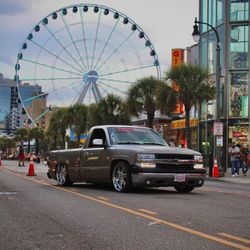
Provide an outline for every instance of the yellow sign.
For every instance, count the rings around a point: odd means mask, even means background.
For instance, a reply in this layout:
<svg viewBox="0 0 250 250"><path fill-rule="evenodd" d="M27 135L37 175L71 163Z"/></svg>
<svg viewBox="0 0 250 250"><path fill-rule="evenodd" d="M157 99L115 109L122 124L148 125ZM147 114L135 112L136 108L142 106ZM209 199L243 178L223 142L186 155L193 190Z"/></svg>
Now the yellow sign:
<svg viewBox="0 0 250 250"><path fill-rule="evenodd" d="M186 124L186 119L181 119L179 120L175 120L171 122L171 128L174 129L182 129L186 127L185 124L186 126L185 122ZM190 121L190 127L196 127L198 124L198 119L196 118L191 118Z"/></svg>
<svg viewBox="0 0 250 250"><path fill-rule="evenodd" d="M172 49L172 66L174 66L178 65L182 63L184 63L184 49Z"/></svg>

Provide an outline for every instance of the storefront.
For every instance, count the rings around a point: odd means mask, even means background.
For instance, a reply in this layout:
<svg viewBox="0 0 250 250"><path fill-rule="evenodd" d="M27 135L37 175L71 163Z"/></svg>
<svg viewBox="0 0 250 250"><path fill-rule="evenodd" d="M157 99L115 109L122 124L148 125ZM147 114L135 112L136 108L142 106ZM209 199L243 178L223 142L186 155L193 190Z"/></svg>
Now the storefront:
<svg viewBox="0 0 250 250"><path fill-rule="evenodd" d="M179 120L175 120L171 122L171 129L172 129L174 136L173 140L174 139L176 146L187 148L186 132L186 128L185 123L186 123L186 119L181 119ZM197 150L198 148L198 142L197 133L198 133L197 129L198 123L198 119L196 118L192 118L190 119L190 123L191 139L192 137L191 144L192 142L191 148Z"/></svg>

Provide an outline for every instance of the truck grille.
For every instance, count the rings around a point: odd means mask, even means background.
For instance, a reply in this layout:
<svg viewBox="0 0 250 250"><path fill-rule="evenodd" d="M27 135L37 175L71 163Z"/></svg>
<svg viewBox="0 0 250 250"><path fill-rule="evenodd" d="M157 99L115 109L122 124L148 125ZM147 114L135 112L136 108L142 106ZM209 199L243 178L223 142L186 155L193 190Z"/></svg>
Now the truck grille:
<svg viewBox="0 0 250 250"><path fill-rule="evenodd" d="M192 155L172 154L157 154L156 157L155 161L157 165L156 169L160 170L160 169L164 171L171 172L180 172L185 171L192 170L194 165L194 156Z"/></svg>

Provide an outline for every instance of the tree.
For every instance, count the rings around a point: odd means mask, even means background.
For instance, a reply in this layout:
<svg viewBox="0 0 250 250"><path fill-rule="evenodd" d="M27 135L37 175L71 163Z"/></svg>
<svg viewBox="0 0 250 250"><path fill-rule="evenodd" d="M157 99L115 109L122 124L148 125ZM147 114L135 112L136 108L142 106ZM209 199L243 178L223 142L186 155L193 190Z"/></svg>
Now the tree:
<svg viewBox="0 0 250 250"><path fill-rule="evenodd" d="M204 100L208 101L215 99L216 90L212 82L208 81L210 77L208 71L204 69L198 65L184 64L180 64L182 65L175 66L169 69L165 74L165 79L168 80L170 79L178 84L179 90L175 92L177 98L180 102L184 104L186 116L186 130L187 144L188 148L191 148L191 143L190 120L190 111L192 106L196 106L200 104Z"/></svg>
<svg viewBox="0 0 250 250"><path fill-rule="evenodd" d="M0 137L0 151L4 152L2 153L8 152L8 148L9 149L15 148L16 145L14 140L12 139L10 139L6 137Z"/></svg>
<svg viewBox="0 0 250 250"><path fill-rule="evenodd" d="M31 129L32 136L35 140L35 154L38 155L39 153L39 139L43 139L44 137L44 132L42 128L40 127L36 127Z"/></svg>
<svg viewBox="0 0 250 250"><path fill-rule="evenodd" d="M87 129L89 130L92 126L104 124L102 122L102 117L100 115L99 105L96 103L92 103L94 104L90 104L88 107L87 124Z"/></svg>
<svg viewBox="0 0 250 250"><path fill-rule="evenodd" d="M104 99L102 99L98 105L100 114L102 118L102 124L126 124L130 121L128 113L126 111L126 107L125 103L121 100L121 98L112 94L108 94Z"/></svg>
<svg viewBox="0 0 250 250"><path fill-rule="evenodd" d="M20 141L21 145L23 145L23 142L26 141L27 141L28 137L28 130L25 128L19 128L15 133L15 139L16 141Z"/></svg>
<svg viewBox="0 0 250 250"><path fill-rule="evenodd" d="M129 89L127 102L129 111L132 115L138 117L143 111L147 115L148 127L153 127L153 123L155 116L155 112L160 109L162 113L167 114L175 108L175 105L170 105L170 100L173 96L171 88L164 82L155 78L151 76L144 78L140 79Z"/></svg>
<svg viewBox="0 0 250 250"><path fill-rule="evenodd" d="M74 127L74 131L77 137L77 141L79 144L81 134L85 133L87 129L87 121L88 109L85 105L81 104L75 104L74 106L70 107L68 111L68 115L71 117L72 114L72 121L69 122L71 128L72 124Z"/></svg>
<svg viewBox="0 0 250 250"><path fill-rule="evenodd" d="M130 123L130 116L125 102L123 102L121 98L115 95L111 94L109 94L97 104L93 104L89 106L88 117L89 124L92 126L96 125L113 124L126 124Z"/></svg>
<svg viewBox="0 0 250 250"><path fill-rule="evenodd" d="M65 138L66 130L69 126L68 112L68 108L61 108L53 114L50 121L50 125L48 129L48 135L53 139L53 143L52 147L56 149L59 144L61 146L59 147L64 147L65 143Z"/></svg>

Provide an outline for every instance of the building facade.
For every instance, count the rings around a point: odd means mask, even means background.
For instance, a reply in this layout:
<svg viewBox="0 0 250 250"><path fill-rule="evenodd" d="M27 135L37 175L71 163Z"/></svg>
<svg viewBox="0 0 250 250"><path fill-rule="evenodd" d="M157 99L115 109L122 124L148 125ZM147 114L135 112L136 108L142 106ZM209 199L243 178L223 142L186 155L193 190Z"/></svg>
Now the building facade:
<svg viewBox="0 0 250 250"><path fill-rule="evenodd" d="M26 111L23 108L21 101L18 96L18 91L20 91L23 99L22 101L27 103L25 103L25 108L32 108L36 112L36 105L32 105L32 99L31 99L34 95L38 95L42 90L41 86L37 85L31 85L27 83L19 84L19 89L18 89L15 81L11 79L5 78L0 72L0 134L6 135L7 134L12 134L15 130L19 128L24 127L25 121L27 121ZM44 98L40 97L39 100ZM41 101L45 102L44 100ZM40 105L39 108L40 110Z"/></svg>
<svg viewBox="0 0 250 250"><path fill-rule="evenodd" d="M212 25L218 31L220 42L220 66L221 70L220 75L220 119L223 124L222 164L224 171L229 167L230 163L228 155L228 148L231 142L239 144L249 149L250 133L250 103L249 99L250 89L250 52L250 32L249 34L250 23L249 0L200 0L199 21ZM211 74L215 77L216 73L216 49L217 41L215 32L209 26L201 23L199 27L201 34L199 45L199 64L208 69ZM200 126L200 150L204 155L213 153L216 145L213 133L213 126L215 118L216 106L216 100L208 103L203 103Z"/></svg>

